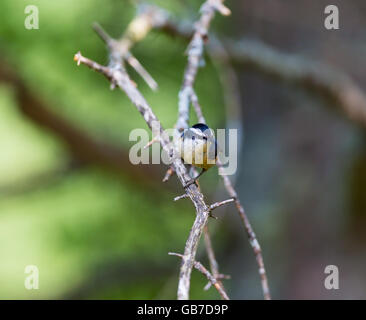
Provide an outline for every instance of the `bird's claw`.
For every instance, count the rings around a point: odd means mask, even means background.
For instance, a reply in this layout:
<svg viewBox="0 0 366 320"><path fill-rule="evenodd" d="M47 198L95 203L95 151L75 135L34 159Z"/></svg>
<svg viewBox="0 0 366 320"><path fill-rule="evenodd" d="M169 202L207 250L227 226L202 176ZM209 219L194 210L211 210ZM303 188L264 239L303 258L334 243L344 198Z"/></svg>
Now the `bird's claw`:
<svg viewBox="0 0 366 320"><path fill-rule="evenodd" d="M193 179L191 180L184 185L184 189L188 188L190 185L195 184L197 185L197 183L196 179Z"/></svg>

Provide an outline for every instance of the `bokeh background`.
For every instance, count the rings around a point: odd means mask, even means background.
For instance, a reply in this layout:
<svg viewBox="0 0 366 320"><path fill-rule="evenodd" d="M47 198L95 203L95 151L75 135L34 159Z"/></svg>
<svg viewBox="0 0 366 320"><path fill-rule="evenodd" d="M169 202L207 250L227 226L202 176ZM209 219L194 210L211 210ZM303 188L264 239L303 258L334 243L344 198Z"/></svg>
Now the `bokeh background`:
<svg viewBox="0 0 366 320"><path fill-rule="evenodd" d="M108 61L106 49L90 26L96 20L114 37L120 36L135 14L134 2L122 0L39 1L1 0L0 5L0 298L7 299L175 299L180 260L167 255L169 251L182 252L194 217L193 205L184 199L175 203L171 200L183 191L175 176L166 184L160 183L167 167L157 165L133 166L128 162L128 150L133 143L128 138L131 128L146 128L146 124L122 91L109 91L109 84L103 77L82 66L76 66L72 56L79 50L86 56L104 64ZM365 131L326 106L325 102L308 92L265 77L259 73L233 66L238 79L241 110L241 145L238 171L235 177L236 187L261 244L273 297L279 299L366 299L366 242L364 230L366 225L366 172ZM258 39L279 50L329 65L347 74L366 90L365 30L366 4L362 1L331 1L340 9L340 30L327 31L324 26L326 0L226 1L233 13L231 17L216 16L212 28L219 37ZM159 83L159 92L152 92L132 69L130 74L166 128L173 127L177 116L178 94L186 61L186 41L169 37L160 32L151 32L146 39L134 47L133 52ZM230 297L237 299L262 299L256 263L244 230L233 206L216 211L219 220L210 220L209 224L221 272L231 275L232 279L224 282ZM210 127L225 128L232 119L225 105L225 94L217 65L207 55L206 66L199 71L195 87ZM175 19L194 22L198 17L199 1L149 1L170 11ZM213 168L201 180L201 186L209 201L224 200L227 196ZM197 271L193 271L191 298L196 299L218 299L215 289L203 290L207 280ZM328 265L337 265L340 273L340 290L326 290L324 268ZM24 9L29 3L39 7L39 30L26 30ZM25 290L24 284L26 265L39 266L39 290ZM203 246L198 251L199 260L208 265Z"/></svg>

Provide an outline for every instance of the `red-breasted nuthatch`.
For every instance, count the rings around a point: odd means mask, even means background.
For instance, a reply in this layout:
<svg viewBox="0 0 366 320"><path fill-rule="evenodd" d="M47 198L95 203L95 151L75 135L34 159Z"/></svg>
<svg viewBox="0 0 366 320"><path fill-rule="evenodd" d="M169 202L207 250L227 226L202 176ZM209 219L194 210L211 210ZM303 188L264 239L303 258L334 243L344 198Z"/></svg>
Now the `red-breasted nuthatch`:
<svg viewBox="0 0 366 320"><path fill-rule="evenodd" d="M194 125L190 128L185 130L182 134L179 141L179 153L185 164L189 164L202 169L199 175L190 181L185 187L186 187L196 182L196 181L203 173L216 164L217 158L217 142L214 135L213 131L207 125L200 123Z"/></svg>

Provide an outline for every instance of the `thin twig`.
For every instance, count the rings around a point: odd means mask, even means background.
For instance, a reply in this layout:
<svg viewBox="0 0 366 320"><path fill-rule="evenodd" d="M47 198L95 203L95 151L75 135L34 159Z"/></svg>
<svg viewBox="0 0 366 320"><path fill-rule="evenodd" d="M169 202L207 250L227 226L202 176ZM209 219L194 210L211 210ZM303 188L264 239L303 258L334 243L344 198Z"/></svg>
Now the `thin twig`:
<svg viewBox="0 0 366 320"><path fill-rule="evenodd" d="M257 262L259 268L258 271L260 275L261 279L262 288L264 297L267 301L271 299L268 282L261 249L260 245L257 239L249 220L233 186L232 185L230 180L227 175L223 174L221 165L219 162L219 173L223 179L225 187L231 197L235 200L235 204L240 217L243 223L248 235L250 244L254 252Z"/></svg>
<svg viewBox="0 0 366 320"><path fill-rule="evenodd" d="M205 117L203 115L201 107L199 103L198 98L194 90L192 90L191 95L191 101L194 109L197 116L198 122L201 123L206 123Z"/></svg>
<svg viewBox="0 0 366 320"><path fill-rule="evenodd" d="M144 80L152 90L156 90L158 88L158 84L138 60L130 51L133 45L145 38L152 28L157 28L161 23L167 19L167 15L166 12L154 6L144 5L140 5L139 8L140 13L132 21L128 26L123 36L118 40L111 38L103 28L97 23L93 23L93 28L100 37L106 44L110 52L110 66L117 62L117 64L123 64L125 59ZM113 83L111 87L115 87Z"/></svg>
<svg viewBox="0 0 366 320"><path fill-rule="evenodd" d="M213 248L211 239L208 227L208 225L206 225L204 229L204 238L206 251L208 258L210 266L210 269L213 276L219 283L224 290L224 287L221 281L219 280L224 279L230 279L230 276L221 274L219 272L219 268L215 255ZM207 290L211 287L211 282L208 282L204 289Z"/></svg>
<svg viewBox="0 0 366 320"><path fill-rule="evenodd" d="M114 39L111 38L102 27L99 23L95 22L92 25L92 26L94 30L104 43L108 45L106 46L110 46Z"/></svg>
<svg viewBox="0 0 366 320"><path fill-rule="evenodd" d="M174 173L175 171L173 166L170 166L165 175L162 181L165 182L167 182Z"/></svg>
<svg viewBox="0 0 366 320"><path fill-rule="evenodd" d="M160 141L158 140L161 139L157 136L155 137L144 146L144 149L147 149L148 148L153 144Z"/></svg>
<svg viewBox="0 0 366 320"><path fill-rule="evenodd" d="M209 281L217 290L222 298L222 299L226 300L230 300L221 283L198 261L194 261L193 266L199 271L206 276ZM181 254L169 252L169 255L172 255L177 256L183 259L184 259L184 256Z"/></svg>
<svg viewBox="0 0 366 320"><path fill-rule="evenodd" d="M228 203L234 202L235 200L234 198L230 198L232 199L228 199L220 202L217 202L209 206L211 207L209 207L210 211L211 211L219 207Z"/></svg>
<svg viewBox="0 0 366 320"><path fill-rule="evenodd" d="M174 201L177 201L183 199L188 198L188 195L187 194L183 194L183 195L178 196L174 198Z"/></svg>
<svg viewBox="0 0 366 320"><path fill-rule="evenodd" d="M153 79L153 78L148 72L134 56L129 52L126 56L126 59L127 61L136 71L144 80L153 91L157 90L158 86L157 82Z"/></svg>

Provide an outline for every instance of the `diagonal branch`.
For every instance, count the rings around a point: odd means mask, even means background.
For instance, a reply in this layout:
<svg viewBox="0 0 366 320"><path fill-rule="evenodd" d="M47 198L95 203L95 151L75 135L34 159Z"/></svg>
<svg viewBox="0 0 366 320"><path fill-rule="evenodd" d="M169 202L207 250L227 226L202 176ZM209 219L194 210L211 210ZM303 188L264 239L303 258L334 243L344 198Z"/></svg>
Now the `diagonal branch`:
<svg viewBox="0 0 366 320"><path fill-rule="evenodd" d="M250 244L252 248L255 255L258 266L258 271L260 275L263 294L266 300L270 300L271 298L269 289L268 282L261 249L260 245L256 237L256 235L246 214L244 209L230 180L226 174L222 174L222 168L221 164L217 164L219 165L219 173L223 179L225 187L229 195L235 200L235 204L239 215L243 223L248 235Z"/></svg>
<svg viewBox="0 0 366 320"><path fill-rule="evenodd" d="M104 75L110 81L112 85L120 88L129 98L141 114L148 126L152 129L154 124L158 124L160 136L159 140L163 150L169 155L174 154L174 148L165 134L160 122L149 105L130 78L124 68L122 58L119 54L113 51L114 47L110 47L110 59L110 63L108 67L99 64L89 59L82 56L79 51L74 58L78 65L83 64ZM209 206L205 203L203 195L194 183L185 188L186 192L196 208L196 218L187 241L185 253L182 260L181 273L179 284L179 290L178 299L189 299L190 277L197 249L198 243L202 233L203 228L207 222L210 210ZM188 173L181 159L179 158L174 158L172 163L178 178L184 187L190 180Z"/></svg>
<svg viewBox="0 0 366 320"><path fill-rule="evenodd" d="M223 289L225 289L221 281L219 280L224 279L230 279L230 276L226 275L220 274L218 265L213 248L211 239L208 227L208 225L206 225L204 229L204 238L206 251L208 258L212 275L218 282ZM212 283L210 282L209 281L205 288L205 291L209 289Z"/></svg>

